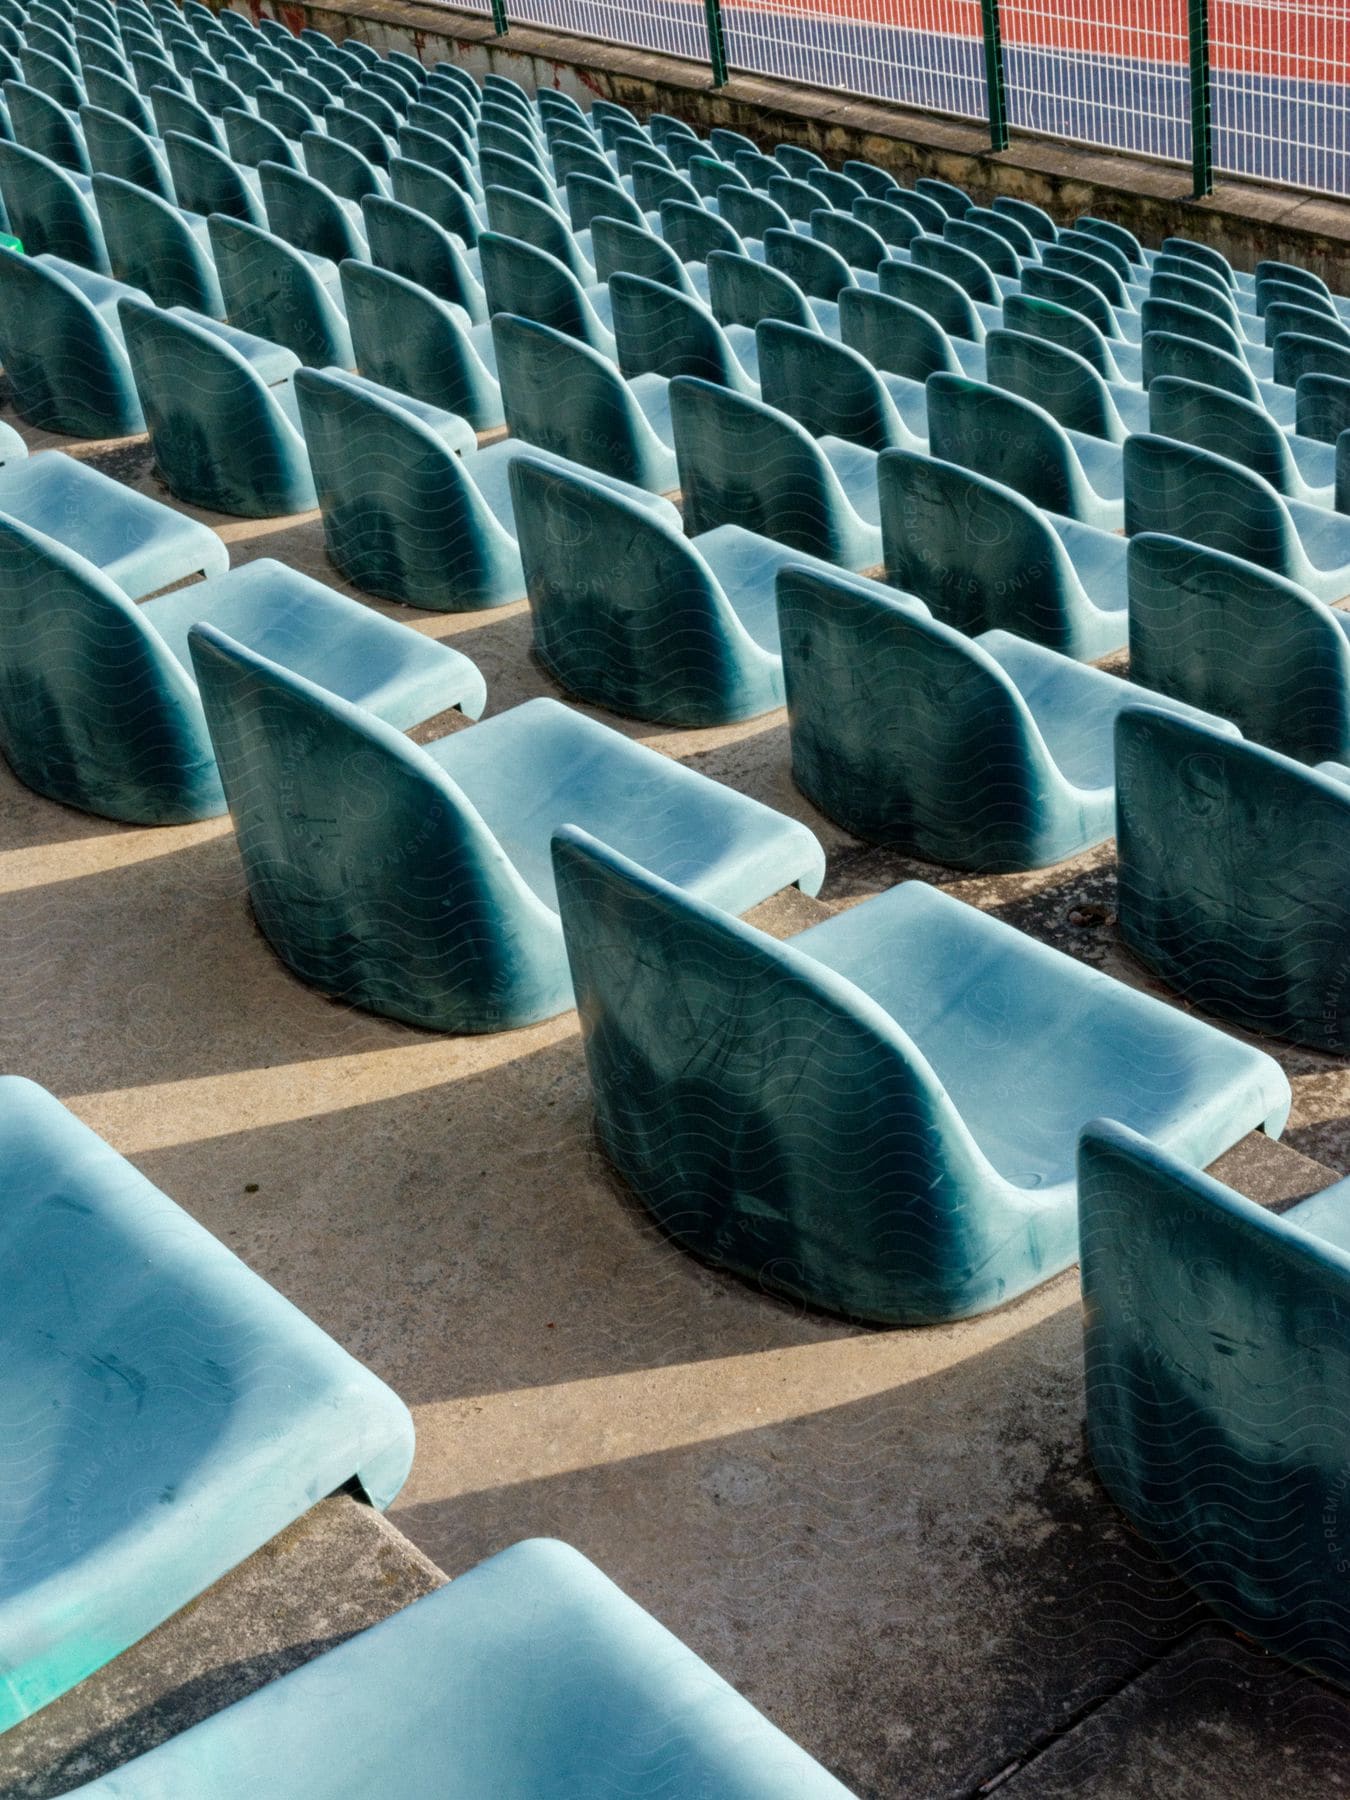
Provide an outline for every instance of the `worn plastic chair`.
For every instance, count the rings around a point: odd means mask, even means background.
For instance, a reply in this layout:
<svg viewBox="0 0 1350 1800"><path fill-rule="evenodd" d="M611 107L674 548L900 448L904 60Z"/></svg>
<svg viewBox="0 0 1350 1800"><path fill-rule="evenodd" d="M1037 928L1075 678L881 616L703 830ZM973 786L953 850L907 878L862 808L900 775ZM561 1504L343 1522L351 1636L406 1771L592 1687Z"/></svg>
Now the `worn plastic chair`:
<svg viewBox="0 0 1350 1800"><path fill-rule="evenodd" d="M92 169L126 180L172 203L174 196L167 166L147 134L117 115L87 104L81 111L81 122Z"/></svg>
<svg viewBox="0 0 1350 1800"><path fill-rule="evenodd" d="M1077 1255L1075 1149L1079 1127L1110 1105L1177 1154L1203 1164L1262 1122L1278 1130L1288 1106L1288 1083L1272 1059L918 881L905 882L781 943L677 889L586 832L568 828L554 838L558 893L575 981L600 1141L621 1174L675 1242L769 1290L849 1316L892 1324L933 1324L988 1311L1068 1267Z"/></svg>
<svg viewBox="0 0 1350 1800"><path fill-rule="evenodd" d="M838 337L838 303L809 296L789 276L746 255L718 249L709 252L707 259L710 310L723 327L736 326L752 330L764 319L779 319L823 335Z"/></svg>
<svg viewBox="0 0 1350 1800"><path fill-rule="evenodd" d="M1018 491L1043 509L1108 530L1119 529L1125 517L1121 448L1102 439L1067 430L1040 405L999 388L950 373L934 373L927 382L930 451L936 457L968 466Z"/></svg>
<svg viewBox="0 0 1350 1800"><path fill-rule="evenodd" d="M450 1786L466 1793L549 1800L561 1791L589 1792L616 1776L635 1793L665 1786L737 1800L848 1800L847 1791L579 1553L558 1542L538 1540L516 1544L426 1597L77 1793L91 1800L163 1800L189 1785L197 1800L225 1800L239 1785L262 1787L285 1767L292 1800L361 1800L372 1765L397 1766L403 1800L436 1800Z"/></svg>
<svg viewBox="0 0 1350 1800"><path fill-rule="evenodd" d="M0 355L16 411L31 424L73 437L91 439L122 436L144 430L144 421L113 304L137 290L51 257L35 258L0 247Z"/></svg>
<svg viewBox="0 0 1350 1800"><path fill-rule="evenodd" d="M721 384L738 393L758 394L757 350L754 331L740 326L723 327L697 298L659 281L620 270L610 278L609 287L618 365L628 379L650 373L665 376L692 375Z"/></svg>
<svg viewBox="0 0 1350 1800"><path fill-rule="evenodd" d="M274 517L311 509L317 502L289 377L301 366L292 353L179 308L168 312L139 301L123 300L119 308L127 350L156 465L170 491L187 502L237 516Z"/></svg>
<svg viewBox="0 0 1350 1800"><path fill-rule="evenodd" d="M818 885L824 860L810 831L553 701L536 700L421 748L372 717L206 627L190 633L194 664L234 821L255 916L273 949L301 979L348 1002L431 1029L480 1032L506 1029L556 1014L571 1005L571 989L556 911L548 848L551 829L569 819L616 834L629 850L716 903L742 911L790 882ZM332 822L319 834L309 821L318 815Z"/></svg>
<svg viewBox="0 0 1350 1800"><path fill-rule="evenodd" d="M922 603L875 583L788 572L779 577L779 608L795 782L823 812L859 836L941 864L989 873L1049 866L1107 839L1114 829L1113 721L1123 707L1143 702L1173 709L1181 705L1002 630L971 638L931 617Z"/></svg>
<svg viewBox="0 0 1350 1800"><path fill-rule="evenodd" d="M360 203L371 262L425 288L442 301L462 307L472 325L486 324L488 317L486 298L480 281L461 241L428 216L396 200L369 195Z"/></svg>
<svg viewBox="0 0 1350 1800"><path fill-rule="evenodd" d="M836 438L815 439L801 424L759 401L698 378L680 376L671 382L669 397L685 525L691 535L730 523L853 570L878 566L882 551L876 485L876 453Z"/></svg>
<svg viewBox="0 0 1350 1800"><path fill-rule="evenodd" d="M992 629L1008 632L1080 661L1093 661L1123 646L1127 636L1126 543L1117 535L1042 511L1014 490L972 470L925 454L900 449L880 456L877 473L886 580L896 588L921 599L939 620L971 637ZM1177 691L1131 668L1136 680L1171 694Z"/></svg>
<svg viewBox="0 0 1350 1800"><path fill-rule="evenodd" d="M1004 328L988 332L985 343L986 377L990 384L1038 404L1069 432L1119 446L1131 431L1150 429L1149 399L1141 387L1109 384L1087 359L1065 346L1042 337Z"/></svg>
<svg viewBox="0 0 1350 1800"><path fill-rule="evenodd" d="M218 320L224 318L224 303L211 251L206 220L184 214L179 208L139 187L112 176L98 174L93 178L92 191L113 275L129 286L141 290L162 307L183 306Z"/></svg>
<svg viewBox="0 0 1350 1800"><path fill-rule="evenodd" d="M0 750L25 785L68 806L125 822L162 825L210 817L226 809L188 654L187 631L200 620L212 624L402 729L457 706L477 718L486 699L482 678L468 659L273 561L261 558L229 573L220 538L197 526L215 545L207 579L135 606L115 580L69 547L16 520L0 478L0 588L5 600L0 626ZM181 528L193 524L159 507ZM132 493L146 510L157 504Z"/></svg>
<svg viewBox="0 0 1350 1800"><path fill-rule="evenodd" d="M338 286L338 270L331 264L309 258L274 233L222 215L213 215L209 221L210 240L227 316L235 328L266 339L293 352L303 364L354 369L355 357Z"/></svg>
<svg viewBox="0 0 1350 1800"><path fill-rule="evenodd" d="M597 281L607 283L618 273L635 274L663 284L706 304L707 296L706 268L684 264L665 240L643 226L604 216L597 216L589 227ZM611 313L613 309L613 294L611 289Z"/></svg>
<svg viewBox="0 0 1350 1800"><path fill-rule="evenodd" d="M1350 1363L1344 1320L1350 1297L1350 1193L1344 1180L1276 1214L1187 1166L1139 1134L1103 1119L1084 1132L1079 1154L1088 1446L1098 1474L1135 1529L1228 1624L1257 1644L1343 1687L1350 1683L1350 1619L1339 1553L1338 1509L1349 1447L1343 1399Z"/></svg>
<svg viewBox="0 0 1350 1800"><path fill-rule="evenodd" d="M883 263L878 270L879 291L883 295L903 301L928 314L952 337L982 346L987 326L1002 322L998 308L978 305L959 284L943 271L892 258Z"/></svg>
<svg viewBox="0 0 1350 1800"><path fill-rule="evenodd" d="M1040 338L1079 354L1107 383L1140 385L1143 353L1118 341L1113 343L1086 314L1060 302L1017 292L1006 297L1003 309L1003 323L1008 330Z"/></svg>
<svg viewBox="0 0 1350 1800"><path fill-rule="evenodd" d="M778 568L813 564L799 552L730 525L687 539L676 522L577 472L520 455L511 462L514 514L532 617L534 654L550 674L575 697L636 717L695 727L751 717L782 704L783 690L774 590Z"/></svg>
<svg viewBox="0 0 1350 1800"><path fill-rule="evenodd" d="M668 380L652 373L627 382L609 359L574 338L534 321L499 312L493 317L492 332L506 425L513 437L549 450L572 462L660 494L675 490L679 480L672 438Z"/></svg>
<svg viewBox="0 0 1350 1800"><path fill-rule="evenodd" d="M20 239L30 257L47 253L104 275L110 271L100 225L85 189L66 171L48 159L18 145L0 140L0 195L11 233Z"/></svg>
<svg viewBox="0 0 1350 1800"><path fill-rule="evenodd" d="M163 140L178 204L187 211L204 215L219 213L265 228L267 222L254 171L236 165L227 155L200 140L169 130Z"/></svg>
<svg viewBox="0 0 1350 1800"><path fill-rule="evenodd" d="M1134 708L1117 723L1119 918L1122 940L1144 964L1194 1006L1250 1029L1343 1055L1350 1040L1350 985L1346 983L1344 946L1350 918L1345 846L1350 840L1350 786L1344 766L1334 762L1316 768L1190 720L1171 720Z"/></svg>
<svg viewBox="0 0 1350 1800"><path fill-rule="evenodd" d="M13 137L18 144L73 174L87 178L92 171L74 106L84 104L83 93L70 107L25 82L6 80L3 85L3 95Z"/></svg>
<svg viewBox="0 0 1350 1800"><path fill-rule="evenodd" d="M257 221L300 251L334 264L348 258L366 261L368 254L361 209L304 171L266 161L258 166L257 177L266 217Z"/></svg>
<svg viewBox="0 0 1350 1800"><path fill-rule="evenodd" d="M603 288L585 289L559 259L526 243L491 231L483 233L478 243L488 313L504 312L535 320L584 343L613 360L616 353L615 340L602 313L609 314L609 296Z"/></svg>
<svg viewBox="0 0 1350 1800"><path fill-rule="evenodd" d="M1225 457L1162 437L1140 434L1129 439L1123 451L1125 478L1125 527L1128 535L1160 531L1236 556L1291 579L1323 600L1332 601L1350 594L1350 519L1322 507L1283 497L1261 475Z"/></svg>
<svg viewBox="0 0 1350 1800"><path fill-rule="evenodd" d="M484 194L488 223L493 232L521 241L547 253L561 263L578 282L584 286L596 283L596 271L586 252L590 245L584 235L575 235L569 222L557 210L513 189L490 185Z"/></svg>
<svg viewBox="0 0 1350 1800"><path fill-rule="evenodd" d="M839 308L841 342L865 357L881 374L895 376L908 385L904 390L892 388L893 395L918 391L903 402L908 418L912 413L915 429L927 429L927 397L923 385L930 374L941 371L984 375L983 347L949 335L930 314L907 302L861 289L850 289L841 294Z"/></svg>
<svg viewBox="0 0 1350 1800"><path fill-rule="evenodd" d="M1203 384L1170 376L1154 378L1148 390L1148 429L1155 434L1220 454L1262 476L1279 494L1313 505L1331 506L1334 497L1336 454L1333 445L1284 431L1261 405Z"/></svg>
<svg viewBox="0 0 1350 1800"><path fill-rule="evenodd" d="M453 307L419 284L389 270L349 260L340 267L341 285L357 368L371 380L463 417L475 431L487 431L503 423L502 397L495 373L495 353L489 327L467 328Z"/></svg>
<svg viewBox="0 0 1350 1800"><path fill-rule="evenodd" d="M331 1492L355 1478L372 1504L387 1507L405 1479L413 1448L412 1420L396 1396L44 1090L15 1076L0 1083L0 1167L3 1171L6 1353L0 1375L0 1410L32 1447L14 1470L2 1524L7 1575L0 1607L0 1731L37 1712L178 1611Z"/></svg>
<svg viewBox="0 0 1350 1800"><path fill-rule="evenodd" d="M923 448L926 442L926 409L924 391L918 384L887 375L852 348L800 327L776 320L764 320L755 328L762 401L802 423L813 436L837 438L877 451L894 447Z"/></svg>
<svg viewBox="0 0 1350 1800"><path fill-rule="evenodd" d="M1306 763L1350 760L1350 616L1327 606L1291 581L1235 557L1173 537L1144 532L1129 541L1129 630L1132 679L1236 723L1247 737Z"/></svg>

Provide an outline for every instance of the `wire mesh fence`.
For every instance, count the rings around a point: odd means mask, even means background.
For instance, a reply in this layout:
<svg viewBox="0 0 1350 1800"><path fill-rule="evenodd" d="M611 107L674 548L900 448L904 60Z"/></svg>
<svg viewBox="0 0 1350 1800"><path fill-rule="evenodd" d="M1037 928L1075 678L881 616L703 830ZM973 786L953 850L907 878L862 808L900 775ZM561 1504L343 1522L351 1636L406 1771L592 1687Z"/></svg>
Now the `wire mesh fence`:
<svg viewBox="0 0 1350 1800"><path fill-rule="evenodd" d="M998 148L1006 125L1104 148L1193 164L1198 191L1204 191L1211 170L1350 196L1350 0L505 0L511 19L713 64L717 80L725 67L989 123ZM456 0L483 11L489 0Z"/></svg>

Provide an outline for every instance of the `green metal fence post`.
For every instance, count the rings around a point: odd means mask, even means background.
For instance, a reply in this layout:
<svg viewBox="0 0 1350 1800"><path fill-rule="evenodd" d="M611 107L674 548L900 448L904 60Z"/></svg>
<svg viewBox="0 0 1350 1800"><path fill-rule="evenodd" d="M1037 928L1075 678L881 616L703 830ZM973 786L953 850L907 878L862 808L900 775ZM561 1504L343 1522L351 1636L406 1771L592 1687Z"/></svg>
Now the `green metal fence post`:
<svg viewBox="0 0 1350 1800"><path fill-rule="evenodd" d="M1193 193L1198 200L1213 190L1209 12L1209 0L1188 0L1189 77L1192 147Z"/></svg>
<svg viewBox="0 0 1350 1800"><path fill-rule="evenodd" d="M710 59L715 89L724 86L728 79L728 72L720 0L704 0Z"/></svg>
<svg viewBox="0 0 1350 1800"><path fill-rule="evenodd" d="M990 139L993 151L1006 150L1009 140L1006 113L1004 70L998 0L981 0L984 54Z"/></svg>
<svg viewBox="0 0 1350 1800"><path fill-rule="evenodd" d="M509 23L504 0L491 0L491 11L495 34L499 36L507 35L509 28Z"/></svg>

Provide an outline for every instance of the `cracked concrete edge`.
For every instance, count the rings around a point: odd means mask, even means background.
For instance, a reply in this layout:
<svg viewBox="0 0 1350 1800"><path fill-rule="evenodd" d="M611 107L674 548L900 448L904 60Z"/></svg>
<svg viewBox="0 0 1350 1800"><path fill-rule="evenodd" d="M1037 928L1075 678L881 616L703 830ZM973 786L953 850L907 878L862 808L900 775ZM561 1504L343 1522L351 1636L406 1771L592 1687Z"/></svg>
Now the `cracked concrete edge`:
<svg viewBox="0 0 1350 1800"><path fill-rule="evenodd" d="M982 201L1000 195L1029 200L1063 221L1099 213L1128 226L1148 245L1181 234L1209 243L1246 270L1263 258L1297 261L1321 274L1338 292L1350 286L1350 202L1274 184L1220 180L1212 195L1195 200L1187 166L1017 132L1010 149L995 153L984 124L765 76L735 72L723 88L713 89L710 69L695 61L514 22L504 38L495 33L490 16L412 0L362 0L360 6L267 0L260 10L297 31L308 24L339 40L354 36L382 49L401 48L427 62L452 59L479 76L492 70L511 77L530 90L545 86L616 101L643 115L659 110L683 118L703 130L725 125L768 145L784 138L805 144L836 165L849 157L872 161L906 178L931 175L963 185Z"/></svg>

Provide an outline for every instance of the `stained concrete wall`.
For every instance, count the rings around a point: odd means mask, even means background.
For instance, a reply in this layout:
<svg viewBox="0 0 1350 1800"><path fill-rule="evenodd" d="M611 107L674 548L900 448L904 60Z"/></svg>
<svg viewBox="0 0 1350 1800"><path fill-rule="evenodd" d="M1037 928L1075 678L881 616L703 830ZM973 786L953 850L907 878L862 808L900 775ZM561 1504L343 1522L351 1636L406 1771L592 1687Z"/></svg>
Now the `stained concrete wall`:
<svg viewBox="0 0 1350 1800"><path fill-rule="evenodd" d="M687 120L701 131L725 125L767 145L785 137L813 148L835 166L854 156L891 169L903 180L929 174L955 182L985 202L999 193L1033 201L1062 222L1089 213L1120 220L1151 246L1179 233L1213 244L1243 269L1264 258L1292 260L1318 271L1339 291L1350 291L1350 203L1256 183L1225 182L1203 202L1190 199L1190 173L1182 167L1020 135L1009 150L994 154L983 127L781 80L738 74L721 90L713 90L709 70L688 60L618 47L571 35L513 25L505 38L496 37L488 16L402 0L363 0L359 6L268 1L260 9L297 30L308 24L340 40L353 35L381 49L402 48L426 61L455 60L477 75L493 69L529 89L559 87L586 103L589 97L612 98L642 117L659 110Z"/></svg>

